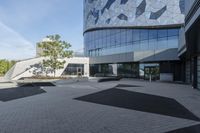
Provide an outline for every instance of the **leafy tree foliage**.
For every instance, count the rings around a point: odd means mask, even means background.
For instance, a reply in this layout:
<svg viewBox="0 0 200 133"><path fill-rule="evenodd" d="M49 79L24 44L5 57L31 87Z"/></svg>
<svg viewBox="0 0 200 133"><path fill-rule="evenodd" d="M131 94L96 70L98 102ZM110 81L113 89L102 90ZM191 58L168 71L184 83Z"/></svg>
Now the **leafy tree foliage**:
<svg viewBox="0 0 200 133"><path fill-rule="evenodd" d="M2 60L0 60L0 76L1 76L5 75L8 70L16 63L16 61Z"/></svg>
<svg viewBox="0 0 200 133"><path fill-rule="evenodd" d="M71 46L71 44L65 41L59 40L62 38L58 35L49 35L51 36L47 36L47 41L45 41L38 43L39 48L43 49L42 50L41 56L47 57L47 59L43 60L43 65L45 68L49 68L53 69L54 76L54 78L56 74L56 70L61 69L64 67L65 61L63 61L64 58L68 58L72 57L73 51L69 50L69 49Z"/></svg>

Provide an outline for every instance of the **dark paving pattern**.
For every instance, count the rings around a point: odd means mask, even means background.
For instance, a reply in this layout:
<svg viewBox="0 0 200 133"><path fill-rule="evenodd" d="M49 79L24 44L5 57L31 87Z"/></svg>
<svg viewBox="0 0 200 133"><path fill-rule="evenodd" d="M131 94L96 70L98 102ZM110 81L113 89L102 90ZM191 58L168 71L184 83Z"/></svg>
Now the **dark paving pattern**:
<svg viewBox="0 0 200 133"><path fill-rule="evenodd" d="M17 88L1 89L0 92L0 101L3 101L4 102L13 100L22 98L35 95L47 92L45 91L44 90L39 88L40 87L17 87Z"/></svg>
<svg viewBox="0 0 200 133"><path fill-rule="evenodd" d="M49 82L36 82L34 83L28 83L20 85L20 87L34 87L47 86L55 86L53 83Z"/></svg>
<svg viewBox="0 0 200 133"><path fill-rule="evenodd" d="M182 105L175 100L174 99L158 96L146 94L135 92L119 89L114 88L110 89L91 94L77 98L74 99L78 100L95 103L99 104L112 106L129 109L146 112L164 115L181 118L199 121L200 119L197 117Z"/></svg>
<svg viewBox="0 0 200 133"><path fill-rule="evenodd" d="M133 85L123 84L119 84L115 87L140 87L142 86Z"/></svg>
<svg viewBox="0 0 200 133"><path fill-rule="evenodd" d="M112 77L102 78L97 81L100 82L105 82L114 81L118 81L122 79L122 77L120 76L114 76Z"/></svg>
<svg viewBox="0 0 200 133"><path fill-rule="evenodd" d="M200 133L200 125L196 125L192 126L179 129L173 131L167 132L165 133Z"/></svg>

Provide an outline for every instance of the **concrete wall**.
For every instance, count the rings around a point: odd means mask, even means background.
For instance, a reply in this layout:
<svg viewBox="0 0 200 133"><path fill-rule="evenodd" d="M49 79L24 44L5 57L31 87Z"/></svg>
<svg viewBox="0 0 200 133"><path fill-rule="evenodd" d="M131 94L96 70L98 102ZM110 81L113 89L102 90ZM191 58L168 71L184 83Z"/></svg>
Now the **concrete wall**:
<svg viewBox="0 0 200 133"><path fill-rule="evenodd" d="M160 73L160 81L168 81L172 82L173 80L173 73Z"/></svg>
<svg viewBox="0 0 200 133"><path fill-rule="evenodd" d="M41 64L42 62L45 58L41 57L39 58L35 58L21 61L15 64L7 73L4 78L8 80L17 80L24 77L31 77L35 75L37 73L38 75L45 76L46 74L44 70L44 69ZM84 75L82 76L86 76L89 77L89 58L83 57L75 57L71 58L66 58L62 60L65 60L66 62L63 69L56 70L56 75L54 76L58 77L61 76L65 69L67 68L68 64L84 64ZM47 74L49 75L47 76L53 76L53 73L51 72Z"/></svg>

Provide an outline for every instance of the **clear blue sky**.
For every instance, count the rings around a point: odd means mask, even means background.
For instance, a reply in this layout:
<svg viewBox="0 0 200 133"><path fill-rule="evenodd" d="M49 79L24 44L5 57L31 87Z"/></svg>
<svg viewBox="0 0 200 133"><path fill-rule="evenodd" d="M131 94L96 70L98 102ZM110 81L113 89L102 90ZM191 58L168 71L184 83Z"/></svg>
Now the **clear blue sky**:
<svg viewBox="0 0 200 133"><path fill-rule="evenodd" d="M48 35L56 34L60 34L62 36L62 40L65 40L72 44L72 50L77 51L83 50L83 25L83 0L1 0L0 3L0 59L23 59L30 58L35 56L35 44L41 40Z"/></svg>

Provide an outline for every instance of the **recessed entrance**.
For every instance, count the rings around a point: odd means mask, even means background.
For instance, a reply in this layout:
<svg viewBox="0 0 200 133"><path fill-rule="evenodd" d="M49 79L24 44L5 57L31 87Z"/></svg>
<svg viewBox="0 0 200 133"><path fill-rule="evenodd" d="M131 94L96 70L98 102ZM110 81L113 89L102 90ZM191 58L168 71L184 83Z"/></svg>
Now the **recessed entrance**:
<svg viewBox="0 0 200 133"><path fill-rule="evenodd" d="M144 71L144 79L147 80L159 80L159 67L157 66L145 66Z"/></svg>
<svg viewBox="0 0 200 133"><path fill-rule="evenodd" d="M144 79L145 80L159 80L160 78L160 71L159 64L140 64L140 77Z"/></svg>

